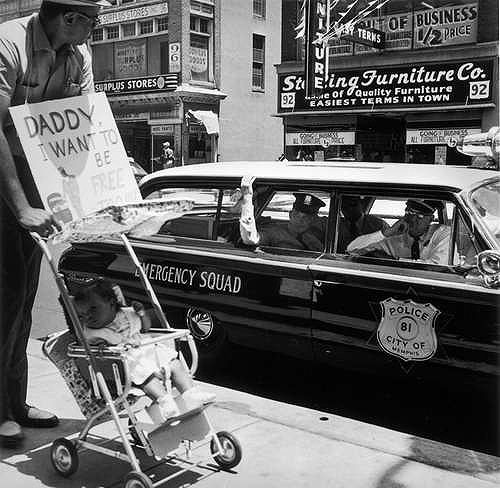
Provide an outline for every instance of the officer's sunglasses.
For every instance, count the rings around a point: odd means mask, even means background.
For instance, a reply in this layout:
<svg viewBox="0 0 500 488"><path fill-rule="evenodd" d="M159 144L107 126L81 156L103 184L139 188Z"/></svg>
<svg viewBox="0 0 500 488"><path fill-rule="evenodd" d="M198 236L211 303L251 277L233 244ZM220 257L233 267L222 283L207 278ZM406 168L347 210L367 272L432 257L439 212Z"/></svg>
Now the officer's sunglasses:
<svg viewBox="0 0 500 488"><path fill-rule="evenodd" d="M82 12L78 11L73 11L78 15L83 17L92 24L92 28L98 27L96 26L100 25L101 21L98 15L94 16L90 16Z"/></svg>

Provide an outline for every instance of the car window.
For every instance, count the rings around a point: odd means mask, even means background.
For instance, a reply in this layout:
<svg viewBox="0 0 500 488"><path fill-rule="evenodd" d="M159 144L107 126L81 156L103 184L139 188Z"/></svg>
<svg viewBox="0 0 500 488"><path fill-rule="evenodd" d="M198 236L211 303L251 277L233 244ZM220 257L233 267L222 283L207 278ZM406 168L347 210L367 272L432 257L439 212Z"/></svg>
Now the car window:
<svg viewBox="0 0 500 488"><path fill-rule="evenodd" d="M220 242L232 242L237 239L239 212L239 199L238 190L234 189L210 188L194 188L176 187L157 190L146 196L145 199L167 198L192 200L194 204L192 210L181 216L164 223L157 234L209 240L216 240Z"/></svg>
<svg viewBox="0 0 500 488"><path fill-rule="evenodd" d="M270 196L257 217L256 224L260 239L260 245L277 248L296 249L319 252L324 249L325 239L330 203L330 196L327 192L315 191L309 191L276 191Z"/></svg>
<svg viewBox="0 0 500 488"><path fill-rule="evenodd" d="M475 190L471 194L471 199L473 207L481 220L499 245L500 245L500 181L495 181L483 185Z"/></svg>
<svg viewBox="0 0 500 488"><path fill-rule="evenodd" d="M450 238L455 204L450 201L435 199L419 199L411 195L399 197L363 194L340 194L339 199L334 248L336 253L350 256L376 258L374 259L408 262L423 264L445 265L452 264L450 260Z"/></svg>
<svg viewBox="0 0 500 488"><path fill-rule="evenodd" d="M455 238L453 256L453 265L458 265L462 266L467 265L472 265L476 264L476 256L479 251L476 245L474 236L465 223L461 215L460 216L457 211L457 217Z"/></svg>

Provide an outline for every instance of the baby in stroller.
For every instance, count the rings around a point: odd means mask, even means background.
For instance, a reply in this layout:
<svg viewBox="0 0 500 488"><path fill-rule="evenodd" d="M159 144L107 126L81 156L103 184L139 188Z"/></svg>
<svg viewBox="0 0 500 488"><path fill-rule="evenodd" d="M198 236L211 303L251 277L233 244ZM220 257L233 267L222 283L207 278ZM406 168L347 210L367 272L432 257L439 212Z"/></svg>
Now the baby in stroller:
<svg viewBox="0 0 500 488"><path fill-rule="evenodd" d="M152 405L146 409L155 423L160 423L180 413L170 389L170 380L182 395L185 404L191 409L215 400L215 395L201 390L196 387L185 366L178 358L178 352L165 344L151 344L138 348L148 337L147 333L151 326L151 318L140 302L133 302L132 307L122 306L117 298L116 287L108 280L100 279L77 292L74 297L74 304L83 327L83 332L90 345L128 345L132 346L125 352L133 385L143 390L152 401Z"/></svg>

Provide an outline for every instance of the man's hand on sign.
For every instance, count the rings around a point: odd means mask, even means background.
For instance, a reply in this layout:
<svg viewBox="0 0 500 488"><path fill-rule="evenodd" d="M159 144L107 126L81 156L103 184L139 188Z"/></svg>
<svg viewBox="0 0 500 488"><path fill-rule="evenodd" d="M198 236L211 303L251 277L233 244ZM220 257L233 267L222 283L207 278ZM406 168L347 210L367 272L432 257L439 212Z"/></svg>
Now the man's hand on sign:
<svg viewBox="0 0 500 488"><path fill-rule="evenodd" d="M21 226L31 232L36 232L43 237L47 237L56 231L60 231L62 227L59 221L56 220L52 214L43 209L27 207L19 213L18 220Z"/></svg>

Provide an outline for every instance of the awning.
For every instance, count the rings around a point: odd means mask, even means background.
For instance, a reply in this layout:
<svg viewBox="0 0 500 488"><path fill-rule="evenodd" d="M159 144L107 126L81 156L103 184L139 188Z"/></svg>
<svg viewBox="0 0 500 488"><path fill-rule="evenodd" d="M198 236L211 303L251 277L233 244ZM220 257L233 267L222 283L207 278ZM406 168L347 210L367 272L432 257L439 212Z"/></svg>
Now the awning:
<svg viewBox="0 0 500 488"><path fill-rule="evenodd" d="M205 127L208 134L219 134L219 124L218 115L212 111L196 110L189 110L188 114L196 119L202 123Z"/></svg>

